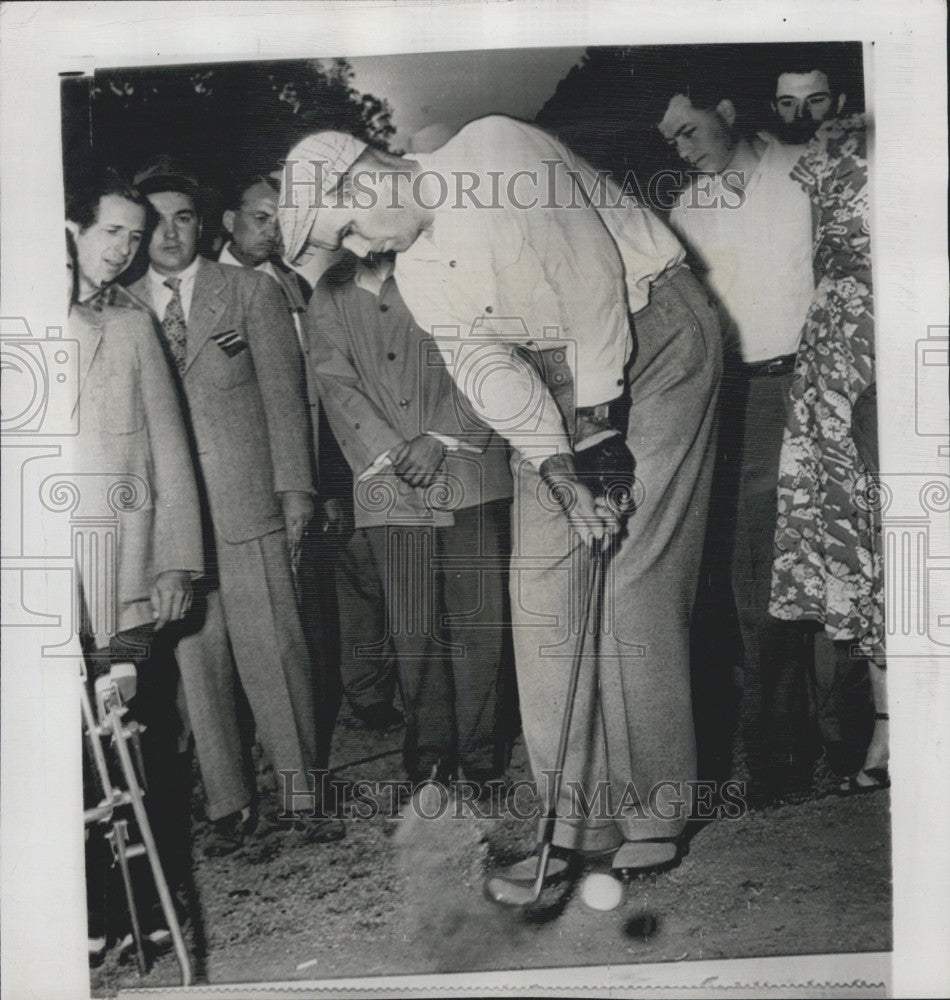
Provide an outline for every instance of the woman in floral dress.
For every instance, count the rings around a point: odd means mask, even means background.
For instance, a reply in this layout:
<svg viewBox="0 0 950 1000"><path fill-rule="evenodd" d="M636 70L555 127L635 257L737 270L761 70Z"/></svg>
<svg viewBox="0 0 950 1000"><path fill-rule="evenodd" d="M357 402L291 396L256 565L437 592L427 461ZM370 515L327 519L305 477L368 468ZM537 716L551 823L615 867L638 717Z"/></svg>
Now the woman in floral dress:
<svg viewBox="0 0 950 1000"><path fill-rule="evenodd" d="M804 326L791 393L791 414L783 442L778 490L778 515L770 613L779 619L819 621L831 640L846 640L872 656L882 654L883 634L882 570L869 470L858 454L852 429L852 410L857 399L874 381L874 340L868 204L868 182L865 120L860 114L824 123L791 173L816 204L815 270L819 282ZM869 790L887 785L887 722L882 665L870 664L876 714L875 729L862 771L841 786L842 793Z"/></svg>

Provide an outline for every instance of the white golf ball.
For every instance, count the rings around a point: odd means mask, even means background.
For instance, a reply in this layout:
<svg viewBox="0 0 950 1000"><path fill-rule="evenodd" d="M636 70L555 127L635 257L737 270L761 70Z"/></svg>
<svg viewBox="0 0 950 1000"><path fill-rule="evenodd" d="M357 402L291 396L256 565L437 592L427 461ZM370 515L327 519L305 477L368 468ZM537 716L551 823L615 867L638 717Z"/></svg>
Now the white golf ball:
<svg viewBox="0 0 950 1000"><path fill-rule="evenodd" d="M622 886L620 882L610 875L602 873L591 873L584 879L581 889L581 897L584 903L592 909L600 911L608 911L616 908L622 900Z"/></svg>

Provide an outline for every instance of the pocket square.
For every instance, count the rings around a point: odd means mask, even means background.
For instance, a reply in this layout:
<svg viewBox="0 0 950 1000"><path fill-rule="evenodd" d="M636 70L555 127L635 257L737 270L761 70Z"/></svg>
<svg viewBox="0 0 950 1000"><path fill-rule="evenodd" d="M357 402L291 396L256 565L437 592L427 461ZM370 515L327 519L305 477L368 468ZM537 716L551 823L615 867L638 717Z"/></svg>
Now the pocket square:
<svg viewBox="0 0 950 1000"><path fill-rule="evenodd" d="M234 329L212 335L212 340L226 353L228 357L233 357L248 346L246 340Z"/></svg>

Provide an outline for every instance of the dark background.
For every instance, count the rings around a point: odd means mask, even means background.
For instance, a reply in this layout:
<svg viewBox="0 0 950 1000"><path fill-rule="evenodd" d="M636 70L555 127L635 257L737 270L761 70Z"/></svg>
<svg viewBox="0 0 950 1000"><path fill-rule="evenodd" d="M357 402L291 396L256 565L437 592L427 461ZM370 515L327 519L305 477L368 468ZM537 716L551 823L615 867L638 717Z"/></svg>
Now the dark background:
<svg viewBox="0 0 950 1000"><path fill-rule="evenodd" d="M99 70L93 77L65 78L62 85L64 173L68 186L99 165L109 165L132 174L163 152L183 161L212 188L223 188L236 168L242 173L270 173L298 139L323 128L347 131L388 150L395 131L392 118L400 109L391 107L385 95L362 94L355 86L353 69L346 59L292 60ZM589 47L579 64L567 73L535 118L536 122L558 134L573 150L622 180L632 170L643 183L656 171L680 164L662 142L656 127L672 94L719 86L738 108L740 125L749 133L768 127L776 66L834 66L852 109L863 109L862 54L860 42L836 43ZM417 59L447 58L448 54L422 55ZM518 65L518 50L511 50L512 66Z"/></svg>

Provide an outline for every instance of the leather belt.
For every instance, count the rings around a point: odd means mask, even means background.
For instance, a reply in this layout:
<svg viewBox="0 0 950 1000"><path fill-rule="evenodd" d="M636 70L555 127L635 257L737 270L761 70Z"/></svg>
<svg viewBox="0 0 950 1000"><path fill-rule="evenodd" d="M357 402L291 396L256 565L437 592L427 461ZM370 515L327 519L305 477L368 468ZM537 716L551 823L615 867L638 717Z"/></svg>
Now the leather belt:
<svg viewBox="0 0 950 1000"><path fill-rule="evenodd" d="M579 427L584 424L586 432L582 437L586 437L600 430L619 430L625 434L630 405L629 396L625 395L612 401L588 407L580 407L575 411Z"/></svg>
<svg viewBox="0 0 950 1000"><path fill-rule="evenodd" d="M651 289L662 287L681 273L690 270L688 266L685 262L679 262L668 267L651 281Z"/></svg>
<svg viewBox="0 0 950 1000"><path fill-rule="evenodd" d="M574 380L563 349L541 351L531 350L523 345L515 345L515 352L534 368L555 400L565 420L569 432L575 440L581 440L601 430L619 429L625 434L630 405L629 395L623 386L618 386L618 390L624 394L611 401L588 407L576 407L574 403Z"/></svg>
<svg viewBox="0 0 950 1000"><path fill-rule="evenodd" d="M796 353L748 364L744 363L739 367L743 374L752 377L769 377L780 376L792 373L795 367Z"/></svg>

